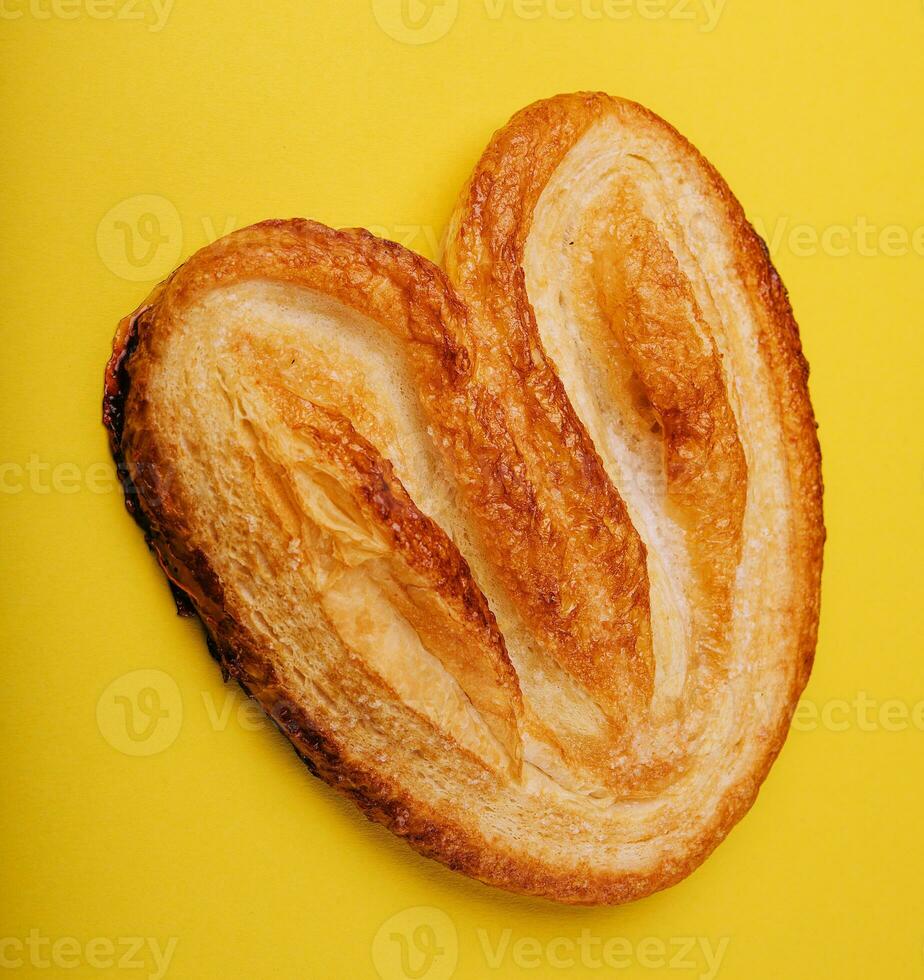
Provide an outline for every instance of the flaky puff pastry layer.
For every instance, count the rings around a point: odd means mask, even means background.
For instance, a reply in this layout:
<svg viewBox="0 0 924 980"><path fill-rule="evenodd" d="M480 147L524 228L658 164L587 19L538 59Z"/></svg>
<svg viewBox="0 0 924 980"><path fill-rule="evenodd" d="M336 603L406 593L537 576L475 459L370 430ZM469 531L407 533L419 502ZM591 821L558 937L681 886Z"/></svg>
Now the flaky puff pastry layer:
<svg viewBox="0 0 924 980"><path fill-rule="evenodd" d="M104 414L129 504L179 597L202 618L222 668L259 700L312 770L426 855L493 885L572 903L625 902L674 883L695 868L747 810L779 749L810 668L815 641L822 542L820 462L801 349L786 295L762 245L720 177L671 127L636 105L599 95L562 96L525 109L494 137L463 194L451 225L443 272L410 252L358 230L334 231L311 221L269 221L229 235L196 254L120 325L107 373Z"/></svg>

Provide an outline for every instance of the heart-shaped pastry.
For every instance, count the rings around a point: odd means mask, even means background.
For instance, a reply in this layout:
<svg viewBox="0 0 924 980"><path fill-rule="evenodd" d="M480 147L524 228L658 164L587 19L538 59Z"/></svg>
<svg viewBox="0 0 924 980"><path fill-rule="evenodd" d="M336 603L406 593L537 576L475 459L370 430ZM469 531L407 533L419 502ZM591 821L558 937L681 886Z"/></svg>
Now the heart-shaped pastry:
<svg viewBox="0 0 924 980"><path fill-rule="evenodd" d="M719 175L667 124L632 102L582 93L548 100L522 111L493 139L464 192L451 224L444 273L419 256L360 230L337 231L303 220L265 222L227 236L194 255L120 325L107 371L104 413L129 505L179 596L201 617L223 669L259 700L311 769L424 854L493 885L573 903L625 902L676 882L700 863L749 807L781 744L810 669L816 636L822 543L820 460L797 327L765 249Z"/></svg>

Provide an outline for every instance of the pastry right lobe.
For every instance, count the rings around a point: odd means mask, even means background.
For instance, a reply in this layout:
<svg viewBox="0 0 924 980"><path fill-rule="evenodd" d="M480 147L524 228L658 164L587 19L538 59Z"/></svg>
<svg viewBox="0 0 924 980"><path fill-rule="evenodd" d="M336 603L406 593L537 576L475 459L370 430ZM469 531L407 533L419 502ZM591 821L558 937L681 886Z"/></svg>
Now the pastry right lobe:
<svg viewBox="0 0 924 980"><path fill-rule="evenodd" d="M560 613L551 644L533 619L530 634L580 688L606 718L596 727L570 728L567 714L542 710L544 680L529 641L507 643L524 694L525 761L588 803L587 820L598 834L599 869L610 866L609 883L597 886L609 897L649 888L627 883L642 868L661 884L696 865L748 808L783 741L815 653L823 538L820 455L806 381L808 372L787 296L769 257L722 178L673 128L641 106L601 94L581 93L538 102L519 113L493 138L464 190L450 224L443 265L472 312L471 343L478 375L516 391L517 449L526 458L542 455L549 426L582 464L581 499L608 500L608 506L569 507L569 525L593 537L615 527L633 557L620 566L601 563L581 546L560 578L604 589L633 564L640 540L643 558L631 581L648 589L638 605L645 619L636 633L636 654L611 690L595 672L578 669L582 656L604 663L586 622L602 622L599 608L548 599L543 626ZM576 485L567 471L539 464L529 474L534 494L567 501ZM497 618L506 636L521 635L500 609Z"/></svg>

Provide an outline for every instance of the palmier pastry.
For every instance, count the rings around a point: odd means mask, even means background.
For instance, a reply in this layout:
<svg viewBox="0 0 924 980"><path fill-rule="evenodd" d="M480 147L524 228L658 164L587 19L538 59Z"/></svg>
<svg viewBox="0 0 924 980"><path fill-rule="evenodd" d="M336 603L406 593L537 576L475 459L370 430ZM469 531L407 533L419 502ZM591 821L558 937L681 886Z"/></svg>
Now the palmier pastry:
<svg viewBox="0 0 924 980"><path fill-rule="evenodd" d="M637 105L599 95L574 95L530 106L494 137L462 196L449 230L444 273L423 258L360 230L336 231L306 220L270 221L233 233L195 254L120 325L106 376L104 415L128 501L182 604L199 614L221 666L261 703L312 770L421 852L492 885L572 903L622 903L671 884L694 869L747 810L782 743L814 654L823 532L819 454L798 335L783 286L723 179L672 128Z"/></svg>

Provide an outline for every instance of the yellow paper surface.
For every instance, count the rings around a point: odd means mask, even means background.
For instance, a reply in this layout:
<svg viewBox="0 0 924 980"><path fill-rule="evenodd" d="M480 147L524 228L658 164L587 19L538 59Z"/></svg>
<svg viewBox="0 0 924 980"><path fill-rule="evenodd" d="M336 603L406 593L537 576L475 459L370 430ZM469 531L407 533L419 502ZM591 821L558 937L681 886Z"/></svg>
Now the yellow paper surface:
<svg viewBox="0 0 924 980"><path fill-rule="evenodd" d="M0 686L0 974L194 978L423 978L546 977L899 978L924 976L924 671L922 667L921 518L924 490L920 377L924 347L924 5L918 0L518 0L221 0L0 0L0 434L3 682ZM641 101L677 125L718 167L769 244L800 321L822 441L829 534L817 665L788 743L752 811L697 874L673 889L623 909L566 909L493 891L420 858L307 773L283 740L219 675L195 623L177 618L162 576L121 504L99 419L102 373L115 325L180 259L226 231L266 217L310 216L336 226L363 224L432 257L458 190L493 130L529 101L573 89L601 89Z"/></svg>

